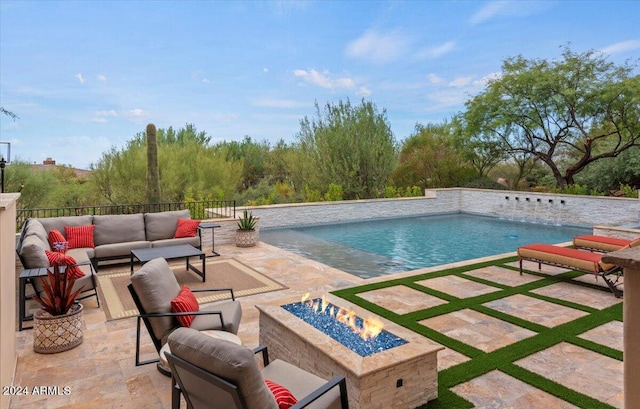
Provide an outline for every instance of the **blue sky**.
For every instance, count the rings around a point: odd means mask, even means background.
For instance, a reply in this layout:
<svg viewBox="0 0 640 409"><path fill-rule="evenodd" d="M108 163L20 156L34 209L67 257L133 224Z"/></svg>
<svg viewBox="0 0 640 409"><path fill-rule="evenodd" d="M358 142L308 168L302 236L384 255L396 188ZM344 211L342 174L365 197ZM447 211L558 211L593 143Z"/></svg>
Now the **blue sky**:
<svg viewBox="0 0 640 409"><path fill-rule="evenodd" d="M179 128L190 122L211 136L213 142L239 140L247 135L258 141L294 141L302 118L315 115L314 101L321 105L349 98L354 104L365 98L387 112L387 117L398 142L411 135L416 124L438 123L463 110L465 100L483 90L486 79L499 73L504 58L521 55L527 58L557 59L566 44L574 51L600 50L617 64L640 57L640 1L244 1L0 1L0 106L17 114L19 119L0 116L0 141L11 143L11 157L38 163L51 156L58 163L86 169L112 147L121 148L150 121L160 128Z"/></svg>

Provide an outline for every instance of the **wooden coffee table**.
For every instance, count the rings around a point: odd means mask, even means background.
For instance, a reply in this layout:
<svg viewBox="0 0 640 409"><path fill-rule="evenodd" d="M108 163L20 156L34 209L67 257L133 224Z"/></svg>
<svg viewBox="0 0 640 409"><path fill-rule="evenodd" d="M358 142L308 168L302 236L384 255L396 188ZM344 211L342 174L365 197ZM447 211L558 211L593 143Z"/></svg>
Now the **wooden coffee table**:
<svg viewBox="0 0 640 409"><path fill-rule="evenodd" d="M186 258L186 268L193 271L197 274L202 277L202 282L205 282L206 276L206 272L205 253L189 244L184 245L166 246L131 250L130 263L130 270L132 275L133 273L134 259L136 259L142 264L143 264L156 258L163 258L167 260L182 258ZM202 268L201 270L197 268L189 262L189 257L196 257L196 256L200 258L202 262Z"/></svg>

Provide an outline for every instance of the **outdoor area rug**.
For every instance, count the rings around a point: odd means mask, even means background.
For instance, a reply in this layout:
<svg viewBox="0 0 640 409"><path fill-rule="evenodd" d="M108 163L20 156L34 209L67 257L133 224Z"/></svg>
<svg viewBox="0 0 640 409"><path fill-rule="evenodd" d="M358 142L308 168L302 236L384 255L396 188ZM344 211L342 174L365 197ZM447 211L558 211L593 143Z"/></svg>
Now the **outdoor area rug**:
<svg viewBox="0 0 640 409"><path fill-rule="evenodd" d="M286 287L232 258L228 259L221 259L207 258L206 263L206 280L203 284L200 276L191 271L185 269L185 260L176 260L169 263L180 285L186 284L192 289L227 288L233 288L235 297L239 297L284 289ZM139 313L126 286L130 283L130 268L128 263L110 267L101 267L98 276L99 285L98 290L101 303L108 321L135 316ZM198 303L202 304L229 298L228 292L218 293L204 292L206 293L195 293ZM195 266L201 268L201 260L193 261ZM140 267L136 264L135 269Z"/></svg>

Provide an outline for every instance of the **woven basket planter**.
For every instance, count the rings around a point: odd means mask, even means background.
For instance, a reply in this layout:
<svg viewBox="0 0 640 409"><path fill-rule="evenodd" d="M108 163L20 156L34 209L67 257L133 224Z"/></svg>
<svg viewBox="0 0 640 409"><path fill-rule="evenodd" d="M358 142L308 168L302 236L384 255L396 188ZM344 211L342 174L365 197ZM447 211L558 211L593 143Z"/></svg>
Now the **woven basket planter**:
<svg viewBox="0 0 640 409"><path fill-rule="evenodd" d="M258 240L258 230L236 230L236 247L250 247L255 246Z"/></svg>
<svg viewBox="0 0 640 409"><path fill-rule="evenodd" d="M33 348L35 352L48 354L61 352L69 350L83 343L82 318L83 305L78 303L74 305L66 315L54 316L40 308L34 315L34 335Z"/></svg>

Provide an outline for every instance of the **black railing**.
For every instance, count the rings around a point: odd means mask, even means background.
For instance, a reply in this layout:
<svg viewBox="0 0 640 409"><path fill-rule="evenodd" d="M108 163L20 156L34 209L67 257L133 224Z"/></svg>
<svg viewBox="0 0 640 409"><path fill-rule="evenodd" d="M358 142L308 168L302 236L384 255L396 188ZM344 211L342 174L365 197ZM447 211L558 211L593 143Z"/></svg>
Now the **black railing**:
<svg viewBox="0 0 640 409"><path fill-rule="evenodd" d="M189 209L192 219L207 219L225 217L235 218L236 214L236 205L234 200L216 200L210 201L136 204L116 205L83 206L77 207L55 208L17 209L16 223L19 230L28 218L41 218L67 216L94 215L109 215L143 213L155 213L165 211L180 210Z"/></svg>

